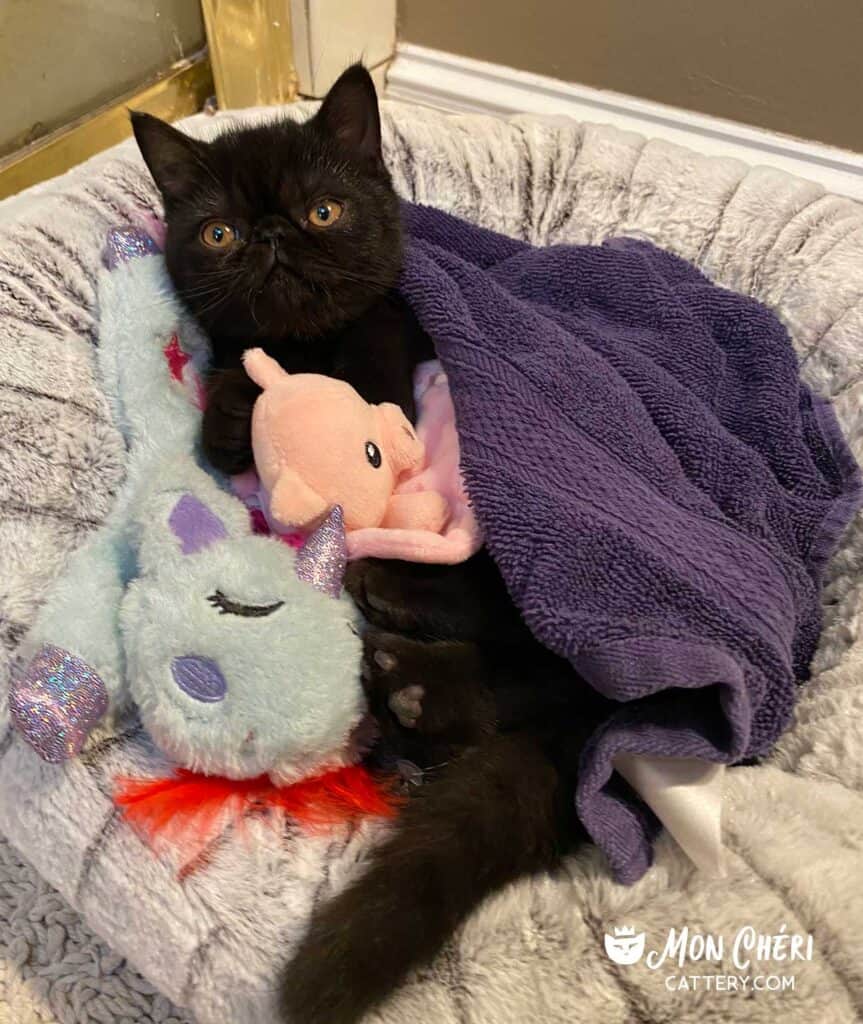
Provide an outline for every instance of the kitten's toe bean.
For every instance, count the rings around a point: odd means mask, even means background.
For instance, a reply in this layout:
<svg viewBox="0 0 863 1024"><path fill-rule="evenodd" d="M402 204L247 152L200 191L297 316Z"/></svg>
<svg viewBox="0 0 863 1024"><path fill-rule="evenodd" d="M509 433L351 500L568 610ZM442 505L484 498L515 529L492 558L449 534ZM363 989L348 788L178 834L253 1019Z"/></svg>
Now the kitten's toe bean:
<svg viewBox="0 0 863 1024"><path fill-rule="evenodd" d="M411 728L415 725L421 710L417 703L424 695L423 685L430 671L427 656L430 652L429 645L394 634L371 629L364 637L364 655L361 671L365 692L370 699L373 713L385 714L390 709L400 721L408 720ZM398 711L390 706L390 699L395 699ZM415 707L404 704L405 700L415 703ZM393 698L394 694L403 694L401 698Z"/></svg>
<svg viewBox="0 0 863 1024"><path fill-rule="evenodd" d="M374 654L374 660L380 669L386 672L392 671L398 663L395 655L389 652L382 650L377 650Z"/></svg>
<svg viewBox="0 0 863 1024"><path fill-rule="evenodd" d="M364 636L364 652L362 666L363 677L368 680L374 677L379 678L386 675L395 675L397 669L401 669L404 656L403 646L406 641L402 636L375 629L369 629ZM394 688L399 688L400 684L394 679L395 684ZM386 688L390 688L388 680Z"/></svg>
<svg viewBox="0 0 863 1024"><path fill-rule="evenodd" d="M416 684L405 687L391 694L388 703L390 709L404 728L415 728L422 713L422 700L425 694L425 690L423 686Z"/></svg>

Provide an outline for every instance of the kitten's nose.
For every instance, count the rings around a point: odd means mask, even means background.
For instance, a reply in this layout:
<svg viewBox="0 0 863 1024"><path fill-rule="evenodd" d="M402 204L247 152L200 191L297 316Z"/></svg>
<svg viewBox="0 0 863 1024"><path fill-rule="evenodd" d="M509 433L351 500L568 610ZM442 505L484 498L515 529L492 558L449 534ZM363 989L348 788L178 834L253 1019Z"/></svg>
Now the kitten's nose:
<svg viewBox="0 0 863 1024"><path fill-rule="evenodd" d="M282 219L278 218L267 218L256 225L253 234L253 239L262 243L268 243L276 247L278 243L286 238L288 234L288 227Z"/></svg>

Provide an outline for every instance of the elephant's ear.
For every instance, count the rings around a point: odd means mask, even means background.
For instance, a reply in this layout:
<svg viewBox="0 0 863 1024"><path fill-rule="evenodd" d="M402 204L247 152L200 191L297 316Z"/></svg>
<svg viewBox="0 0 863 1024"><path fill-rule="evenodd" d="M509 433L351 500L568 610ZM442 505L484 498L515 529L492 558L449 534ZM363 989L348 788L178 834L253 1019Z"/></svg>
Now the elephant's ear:
<svg viewBox="0 0 863 1024"><path fill-rule="evenodd" d="M382 403L378 408L384 431L386 453L397 476L403 473L421 468L425 458L425 447L399 406L392 403Z"/></svg>

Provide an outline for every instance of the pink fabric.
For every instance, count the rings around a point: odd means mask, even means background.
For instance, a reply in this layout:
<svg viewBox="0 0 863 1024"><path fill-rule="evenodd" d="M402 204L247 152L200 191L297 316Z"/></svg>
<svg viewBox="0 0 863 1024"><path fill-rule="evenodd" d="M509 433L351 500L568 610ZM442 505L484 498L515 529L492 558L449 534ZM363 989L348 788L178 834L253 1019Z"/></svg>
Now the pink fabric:
<svg viewBox="0 0 863 1024"><path fill-rule="evenodd" d="M465 490L460 470L460 451L454 411L446 375L437 360L421 364L416 370L415 395L419 413L416 429L426 448L426 462L422 471L400 484L395 493L439 492L447 499L451 513L441 534L422 530L365 528L347 532L348 559L367 557L391 558L419 562L453 564L463 561L478 550L482 543L482 535Z"/></svg>
<svg viewBox="0 0 863 1024"><path fill-rule="evenodd" d="M259 495L260 487L260 481L255 470L251 469L243 473L231 477L231 488L247 507L253 532L258 535L274 535L281 541L296 549L302 548L305 538L299 531L281 532L274 528L261 504Z"/></svg>
<svg viewBox="0 0 863 1024"><path fill-rule="evenodd" d="M166 234L166 226L163 220L149 211L141 211L140 221L144 229L158 246L160 250L164 250Z"/></svg>

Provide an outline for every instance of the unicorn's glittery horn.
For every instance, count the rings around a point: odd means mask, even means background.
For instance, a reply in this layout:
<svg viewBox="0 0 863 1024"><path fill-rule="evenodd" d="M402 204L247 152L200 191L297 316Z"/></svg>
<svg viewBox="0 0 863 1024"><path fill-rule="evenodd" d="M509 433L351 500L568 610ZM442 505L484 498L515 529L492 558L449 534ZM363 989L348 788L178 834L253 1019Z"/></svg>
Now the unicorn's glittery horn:
<svg viewBox="0 0 863 1024"><path fill-rule="evenodd" d="M342 506L336 505L322 522L306 540L297 554L295 569L297 576L323 593L335 598L340 597L347 560L347 554Z"/></svg>

